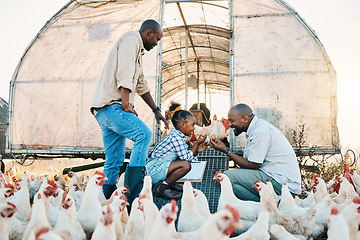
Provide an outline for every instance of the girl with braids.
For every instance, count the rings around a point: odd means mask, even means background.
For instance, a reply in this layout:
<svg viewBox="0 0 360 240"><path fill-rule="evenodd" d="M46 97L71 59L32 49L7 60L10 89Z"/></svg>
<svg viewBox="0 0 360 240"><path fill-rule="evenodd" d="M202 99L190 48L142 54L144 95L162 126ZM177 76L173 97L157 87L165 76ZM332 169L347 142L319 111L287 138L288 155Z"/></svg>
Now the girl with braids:
<svg viewBox="0 0 360 240"><path fill-rule="evenodd" d="M207 149L207 146L204 142L207 136L200 136L190 150L186 142L188 136L190 137L195 129L195 118L189 111L181 110L180 105L176 103L172 103L169 110L174 112L171 120L174 127L167 136L158 142L149 155L146 165L146 169L149 173L152 179L153 184L159 183L154 192L155 196L170 199L174 199L176 200L181 198L182 186L177 184L176 181L186 175L191 169L190 161L198 159L196 157L197 153Z"/></svg>

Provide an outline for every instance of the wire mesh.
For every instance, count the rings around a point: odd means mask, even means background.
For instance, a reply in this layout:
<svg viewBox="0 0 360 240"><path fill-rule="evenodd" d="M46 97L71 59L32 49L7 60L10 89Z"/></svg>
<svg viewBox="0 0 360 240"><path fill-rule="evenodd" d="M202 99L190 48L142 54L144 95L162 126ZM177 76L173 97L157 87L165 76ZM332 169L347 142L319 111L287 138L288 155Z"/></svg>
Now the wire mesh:
<svg viewBox="0 0 360 240"><path fill-rule="evenodd" d="M208 200L209 205L209 209L211 213L215 213L217 211L218 201L221 191L220 186L213 178L216 171L221 170L222 172L228 170L228 159L225 154L214 149L209 149L198 154L198 161L207 161L202 182L192 182L192 186L197 189L202 191L204 193ZM171 201L162 198L158 198L154 196L154 201L156 205L160 207ZM177 205L179 209L178 213L178 217L181 210L181 200L177 200ZM157 186L153 186L153 193L155 188ZM177 220L175 224L177 227Z"/></svg>

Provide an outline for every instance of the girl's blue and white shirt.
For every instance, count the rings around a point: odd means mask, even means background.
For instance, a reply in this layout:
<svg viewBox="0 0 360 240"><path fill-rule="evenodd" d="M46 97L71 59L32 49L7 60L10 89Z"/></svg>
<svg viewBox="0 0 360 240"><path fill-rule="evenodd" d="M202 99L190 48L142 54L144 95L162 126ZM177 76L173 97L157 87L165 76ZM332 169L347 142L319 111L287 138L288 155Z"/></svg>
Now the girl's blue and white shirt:
<svg viewBox="0 0 360 240"><path fill-rule="evenodd" d="M174 128L173 128L168 135L158 142L152 151L148 156L149 159L157 158L165 155L171 152L176 152L176 153L181 160L185 160L190 162L194 160L195 161L197 161L197 157L193 156L193 154L191 150L189 150L188 146L186 143L187 138L186 137L182 132Z"/></svg>

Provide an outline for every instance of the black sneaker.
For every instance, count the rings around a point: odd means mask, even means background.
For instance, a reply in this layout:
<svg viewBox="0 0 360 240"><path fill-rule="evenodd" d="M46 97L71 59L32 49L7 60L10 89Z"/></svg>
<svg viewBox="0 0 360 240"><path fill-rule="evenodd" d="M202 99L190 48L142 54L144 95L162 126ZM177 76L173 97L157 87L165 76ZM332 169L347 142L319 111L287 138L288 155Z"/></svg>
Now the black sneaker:
<svg viewBox="0 0 360 240"><path fill-rule="evenodd" d="M164 198L170 200L172 199L177 200L181 198L182 194L182 193L179 192L174 190L170 189L170 186L161 182L160 182L158 186L155 188L154 195L159 198Z"/></svg>
<svg viewBox="0 0 360 240"><path fill-rule="evenodd" d="M178 192L183 192L183 185L181 184L174 183L170 185L170 189L174 190Z"/></svg>

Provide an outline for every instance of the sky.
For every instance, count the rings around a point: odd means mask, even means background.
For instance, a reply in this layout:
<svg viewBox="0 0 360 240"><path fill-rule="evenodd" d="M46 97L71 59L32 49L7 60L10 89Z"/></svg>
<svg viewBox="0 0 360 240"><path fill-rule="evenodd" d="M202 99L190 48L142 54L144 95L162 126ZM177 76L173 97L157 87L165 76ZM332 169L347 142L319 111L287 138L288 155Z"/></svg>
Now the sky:
<svg viewBox="0 0 360 240"><path fill-rule="evenodd" d="M290 4L316 33L324 46L337 73L338 120L338 125L340 137L340 142L343 147L360 148L360 102L359 98L360 88L360 63L359 59L360 55L360 0L287 0L286 2ZM0 46L0 96L8 102L9 90L9 83L17 65L24 51L31 41L48 20L69 1L67 0L0 0L0 27L1 31Z"/></svg>

